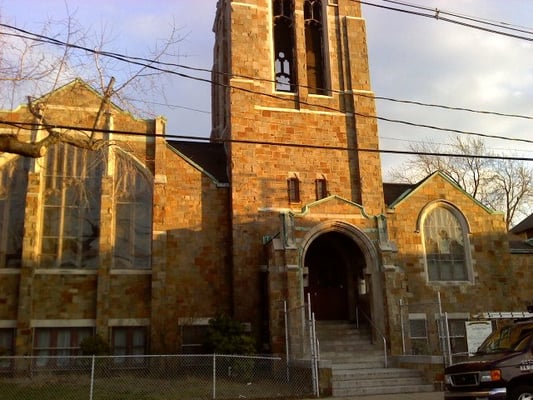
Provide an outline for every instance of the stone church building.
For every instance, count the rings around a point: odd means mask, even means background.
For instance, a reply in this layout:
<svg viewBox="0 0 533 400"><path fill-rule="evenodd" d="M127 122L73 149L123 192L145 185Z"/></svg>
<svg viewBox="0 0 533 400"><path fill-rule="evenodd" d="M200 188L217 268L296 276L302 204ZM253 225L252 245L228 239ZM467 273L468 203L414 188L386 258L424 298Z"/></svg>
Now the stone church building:
<svg viewBox="0 0 533 400"><path fill-rule="evenodd" d="M207 320L223 312L247 324L261 352L284 353L284 307L296 308L310 300L316 320L354 321L361 310L385 334L391 355L416 353L415 341L422 339L430 352L440 344L435 326L436 307L429 312L414 307L431 301L449 315L456 352L465 351L464 331L453 326L484 312L526 311L533 301L531 256L511 252L503 214L485 208L445 174L437 171L415 185L383 183L375 106L370 81L365 28L359 3L349 0L219 0L216 10L212 100L212 129L210 142L176 141L165 139L165 119L140 120L122 110L78 79L33 102L39 113L26 105L0 113L0 134L21 134L36 141L48 130L82 132L106 143L100 151L88 151L66 144L54 144L43 158L28 158L6 153L0 154L0 345L7 354L55 355L76 354L82 339L97 333L110 343L113 354L176 353L195 351ZM411 337L403 327L411 321L424 321L422 331Z"/></svg>

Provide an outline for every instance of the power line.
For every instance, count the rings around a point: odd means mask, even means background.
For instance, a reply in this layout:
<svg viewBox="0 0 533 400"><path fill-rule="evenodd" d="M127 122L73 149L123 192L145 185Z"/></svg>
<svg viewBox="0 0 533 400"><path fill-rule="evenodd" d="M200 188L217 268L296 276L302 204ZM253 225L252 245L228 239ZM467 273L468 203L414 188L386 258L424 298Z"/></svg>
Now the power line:
<svg viewBox="0 0 533 400"><path fill-rule="evenodd" d="M54 45L70 47L90 53L110 57L125 62L171 74L177 75L183 78L190 79L234 89L235 87L216 82L210 79L202 78L185 74L172 70L159 68L154 65L179 68L199 72L212 73L227 76L231 78L251 79L259 82L276 83L274 79L267 79L243 75L234 75L205 68L194 67L181 64L167 62L134 56L130 56L114 52L103 51L89 48L69 43L53 38L35 33L10 25L0 23L0 26L10 29L15 30L30 36L25 36L16 34L0 33L5 35L9 35L30 40L43 42ZM533 116L506 113L462 107L450 106L411 100L399 99L383 96L378 96L361 93L354 93L356 96L407 104L451 110L515 118L533 120ZM327 89L330 93L343 94L343 90ZM311 87L300 84L297 84L298 88L303 88L310 89ZM191 111L204 112L192 108ZM363 1L353 0L352 1L364 3ZM254 91L255 94L263 94L260 92ZM186 108L181 106L175 108Z"/></svg>
<svg viewBox="0 0 533 400"><path fill-rule="evenodd" d="M301 143L238 139L217 138L217 139L204 138L171 134L166 134L161 136L165 139L171 139L201 142L250 144L309 149L315 149L345 151L353 151L386 154L409 155L421 155L446 157L472 158L523 161L533 161L533 157L526 157L468 154L445 153L439 152L427 152L407 150L396 150L378 149L362 148L350 146L330 146ZM56 124L42 124L10 121L6 120L0 120L1 124L27 130L34 128L54 129L67 130L95 133L149 137L154 137L158 135L141 132L135 132L123 130L114 130L102 129L91 127L84 127Z"/></svg>
<svg viewBox="0 0 533 400"><path fill-rule="evenodd" d="M13 36L22 37L31 40L35 40L56 45L70 47L92 53L107 56L125 62L166 73L173 74L182 77L220 86L229 89L238 90L253 94L285 101L291 102L294 100L277 95L225 84L219 82L215 82L209 79L192 76L169 69L157 67L155 64L170 66L182 67L176 64L165 63L155 60L150 60L138 57L132 57L120 54L97 50L61 41L60 40L37 34L6 24L0 23L0 26L18 31L31 36L26 36L15 34ZM533 143L532 140L516 138L511 138L495 135L490 135L482 133L442 127L426 124L421 124L414 122L360 113L354 111L353 114L363 118L370 118L392 123L401 124L409 126L453 133L471 135L487 138L506 140L529 143ZM323 105L312 104L299 99L300 104L334 112L342 112L341 110ZM413 104L432 106L432 105L416 102L409 102ZM361 94L359 95L375 98L375 96ZM357 0L351 0L356 2L365 3L365 2ZM530 119L533 117L521 116L523 118ZM249 79L259 80L253 77ZM445 108L449 106L439 106ZM408 101L398 101L402 102L408 102ZM465 111L468 109L460 109Z"/></svg>
<svg viewBox="0 0 533 400"><path fill-rule="evenodd" d="M413 8L418 9L434 12L436 20L441 15L448 15L471 21L479 23L497 27L518 32L529 34L533 34L533 30L528 28L508 23L470 16L460 13L443 10L438 8L434 9L428 7L417 5L403 1L395 0L381 0L385 2L406 6Z"/></svg>
<svg viewBox="0 0 533 400"><path fill-rule="evenodd" d="M469 22L463 22L446 17L447 13L443 12L437 8L430 13L426 13L419 11L414 11L396 7L381 5L361 0L350 0L361 4L403 13L424 17L455 24L491 33L528 41L533 41L533 37L522 36L520 35L475 25ZM459 15L449 14L449 15L468 20L468 19ZM485 24L487 23L480 20L475 20L476 22Z"/></svg>

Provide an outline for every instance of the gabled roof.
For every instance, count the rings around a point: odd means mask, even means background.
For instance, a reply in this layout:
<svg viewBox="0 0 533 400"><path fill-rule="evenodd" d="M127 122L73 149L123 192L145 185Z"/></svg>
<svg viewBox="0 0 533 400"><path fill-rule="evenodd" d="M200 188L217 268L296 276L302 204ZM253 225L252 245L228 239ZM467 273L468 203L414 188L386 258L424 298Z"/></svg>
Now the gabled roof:
<svg viewBox="0 0 533 400"><path fill-rule="evenodd" d="M56 96L60 96L64 92L71 90L74 88L81 88L94 95L98 102L99 102L104 98L103 94L96 89L88 83L80 78L76 78L71 81L45 94L38 98L33 100L38 103L47 101L47 100ZM127 112L121 108L117 105L111 101L108 103L114 108L120 112Z"/></svg>
<svg viewBox="0 0 533 400"><path fill-rule="evenodd" d="M533 239L528 239L530 240L510 240L509 242L509 246L511 253L516 254L529 254L533 255Z"/></svg>
<svg viewBox="0 0 533 400"><path fill-rule="evenodd" d="M220 183L229 183L227 172L227 158L223 144L202 142L182 141L166 141L169 145L213 177Z"/></svg>
<svg viewBox="0 0 533 400"><path fill-rule="evenodd" d="M388 206L392 204L403 195L409 193L417 184L403 183L383 183L383 189L385 205Z"/></svg>
<svg viewBox="0 0 533 400"><path fill-rule="evenodd" d="M488 212L493 213L494 211L485 206L462 188L456 181L443 171L435 171L419 182L415 184L384 184L384 197L387 207L394 208L403 201L418 190L428 182L435 178L433 177L439 176L445 180L451 185L468 197ZM391 185L387 189L387 185Z"/></svg>
<svg viewBox="0 0 533 400"><path fill-rule="evenodd" d="M510 230L510 232L514 234L518 234L531 230L533 230L533 214L531 214L523 220Z"/></svg>
<svg viewBox="0 0 533 400"><path fill-rule="evenodd" d="M361 205L336 195L330 195L330 196L317 200L303 206L300 213L295 213L299 215L305 215L311 212L319 212L331 214L340 213L340 214L353 213L353 208L357 209L364 218L370 218Z"/></svg>

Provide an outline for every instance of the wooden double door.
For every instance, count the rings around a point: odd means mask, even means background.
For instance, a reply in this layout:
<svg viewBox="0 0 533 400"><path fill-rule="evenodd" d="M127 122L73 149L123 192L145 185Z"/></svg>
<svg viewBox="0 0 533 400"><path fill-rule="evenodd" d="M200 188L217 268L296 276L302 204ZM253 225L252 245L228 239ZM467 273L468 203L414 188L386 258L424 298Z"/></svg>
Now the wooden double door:
<svg viewBox="0 0 533 400"><path fill-rule="evenodd" d="M342 233L334 232L328 232L315 239L307 251L304 260L308 275L304 291L306 300L310 296L312 310L317 320L347 320L352 318L359 297L357 280L362 274L364 263L361 251L354 241Z"/></svg>

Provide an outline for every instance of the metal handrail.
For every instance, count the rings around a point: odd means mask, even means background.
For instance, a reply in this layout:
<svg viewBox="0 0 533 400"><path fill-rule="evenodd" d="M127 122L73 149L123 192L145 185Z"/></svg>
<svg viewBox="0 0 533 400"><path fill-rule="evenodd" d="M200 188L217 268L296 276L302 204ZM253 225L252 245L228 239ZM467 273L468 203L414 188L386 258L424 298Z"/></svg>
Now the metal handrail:
<svg viewBox="0 0 533 400"><path fill-rule="evenodd" d="M369 316L363 311L359 309L360 308L356 306L356 321L357 329L359 326L359 313L361 313L365 318L372 326L381 337L383 341L384 351L384 367L387 368L388 366L387 344L387 341L384 335Z"/></svg>

